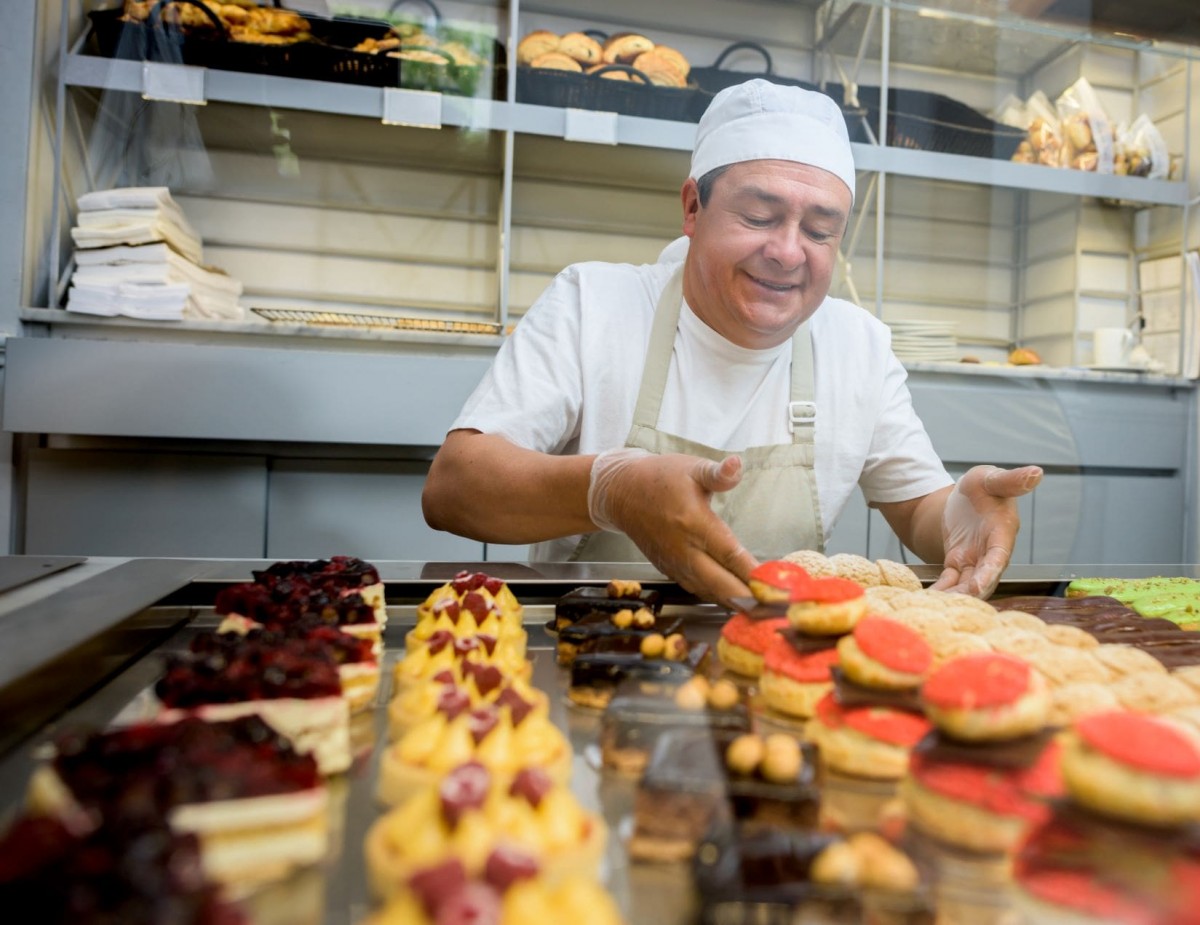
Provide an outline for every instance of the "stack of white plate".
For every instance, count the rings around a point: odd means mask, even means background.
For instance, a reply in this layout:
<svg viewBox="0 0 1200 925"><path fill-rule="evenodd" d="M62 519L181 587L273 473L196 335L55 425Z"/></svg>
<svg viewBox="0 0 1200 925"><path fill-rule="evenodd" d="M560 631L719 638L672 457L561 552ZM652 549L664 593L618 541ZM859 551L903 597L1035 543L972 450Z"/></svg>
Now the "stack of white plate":
<svg viewBox="0 0 1200 925"><path fill-rule="evenodd" d="M958 361L958 353L954 322L910 320L889 322L892 333L892 346L895 354L900 360L917 362Z"/></svg>

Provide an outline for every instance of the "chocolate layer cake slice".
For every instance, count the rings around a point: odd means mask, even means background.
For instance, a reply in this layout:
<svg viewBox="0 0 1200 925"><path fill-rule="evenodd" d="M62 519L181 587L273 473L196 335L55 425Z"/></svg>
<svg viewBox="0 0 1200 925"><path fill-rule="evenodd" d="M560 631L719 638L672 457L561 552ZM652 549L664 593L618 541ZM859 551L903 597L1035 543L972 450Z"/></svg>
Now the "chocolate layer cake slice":
<svg viewBox="0 0 1200 925"><path fill-rule="evenodd" d="M557 602L552 629L558 631L565 626L583 619L593 614L611 615L623 610L636 611L644 607L656 615L660 612L662 604L661 592L651 589L643 589L638 582L618 581L611 582L605 587L581 587L566 594Z"/></svg>

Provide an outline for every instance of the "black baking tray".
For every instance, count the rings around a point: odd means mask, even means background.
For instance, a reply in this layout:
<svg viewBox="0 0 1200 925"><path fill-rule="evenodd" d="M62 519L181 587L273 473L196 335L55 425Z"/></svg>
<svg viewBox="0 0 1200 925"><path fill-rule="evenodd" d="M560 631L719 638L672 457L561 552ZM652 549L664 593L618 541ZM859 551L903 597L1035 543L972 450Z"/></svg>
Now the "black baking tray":
<svg viewBox="0 0 1200 925"><path fill-rule="evenodd" d="M1027 134L1024 130L999 123L965 104L944 95L924 91L890 88L888 92L888 120L886 144L897 147L1009 160ZM853 141L867 141L865 127L878 139L881 107L881 88L873 86L860 86L856 93L861 109L847 110ZM830 85L829 92L835 99L844 101L844 91L840 85Z"/></svg>
<svg viewBox="0 0 1200 925"><path fill-rule="evenodd" d="M93 10L90 14L98 54L106 57L173 63L250 73L377 86L401 86L401 60L353 51L353 47L366 38L379 38L390 30L389 24L383 21L306 15L313 38L286 45L261 45L230 40L217 22L212 29L185 31L160 22L127 22L122 19L122 9ZM190 0L194 5L203 6L198 0Z"/></svg>
<svg viewBox="0 0 1200 925"><path fill-rule="evenodd" d="M636 69L623 65L612 65L605 69L622 70L630 73L631 80L614 80L602 77L599 73L587 74L569 71L521 66L517 72L517 101L530 104L611 112L627 115L675 121L697 122L713 95L694 87L680 88L655 86Z"/></svg>

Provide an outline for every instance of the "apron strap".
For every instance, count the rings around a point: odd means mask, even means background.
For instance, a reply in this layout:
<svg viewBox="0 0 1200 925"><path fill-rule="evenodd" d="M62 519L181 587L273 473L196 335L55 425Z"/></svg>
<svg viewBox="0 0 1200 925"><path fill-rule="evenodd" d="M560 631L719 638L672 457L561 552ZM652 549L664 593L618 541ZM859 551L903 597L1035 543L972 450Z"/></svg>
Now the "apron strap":
<svg viewBox="0 0 1200 925"><path fill-rule="evenodd" d="M657 427L683 301L682 282L683 266L674 272L661 293L657 303L632 422L634 427L652 430ZM793 334L790 382L790 400L787 408L788 428L794 444L812 444L816 413L814 367L811 332L807 321Z"/></svg>

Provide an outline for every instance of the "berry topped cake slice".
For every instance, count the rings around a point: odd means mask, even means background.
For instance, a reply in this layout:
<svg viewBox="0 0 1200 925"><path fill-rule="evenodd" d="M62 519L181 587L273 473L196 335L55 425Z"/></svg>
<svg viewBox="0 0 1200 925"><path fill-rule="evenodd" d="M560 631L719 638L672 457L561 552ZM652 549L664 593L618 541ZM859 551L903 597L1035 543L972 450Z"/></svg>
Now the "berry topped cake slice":
<svg viewBox="0 0 1200 925"><path fill-rule="evenodd" d="M305 640L286 640L274 646L246 640L230 651L194 652L167 656L167 670L155 685L155 693L162 706L161 721L173 721L190 714L208 720L224 720L256 713L279 732L288 737L299 752L312 754L322 775L345 771L351 763L348 702L343 696L336 662L328 652L316 652Z"/></svg>
<svg viewBox="0 0 1200 925"><path fill-rule="evenodd" d="M471 572L464 570L457 573L452 580L434 590L417 609L418 622L433 616L437 603L452 599L461 605L469 594L474 593L482 596L484 600L494 604L505 620L519 627L523 617L523 608L505 581L482 572Z"/></svg>
<svg viewBox="0 0 1200 925"><path fill-rule="evenodd" d="M300 578L314 586L335 588L344 594L357 594L374 609L377 622L386 626L387 615L384 585L375 566L357 557L345 556L334 556L328 559L278 562L264 570L252 573L256 581L266 583L268 579Z"/></svg>
<svg viewBox="0 0 1200 925"><path fill-rule="evenodd" d="M377 654L382 651L382 624L378 621L376 609L356 592L341 592L337 588L313 586L302 579L264 577L261 582L235 585L218 592L214 608L217 615L224 618L222 629L236 629L248 622L275 630L297 620L314 618L372 642Z"/></svg>
<svg viewBox="0 0 1200 925"><path fill-rule="evenodd" d="M320 862L328 851L328 797L312 756L297 754L290 742L255 715L229 721L209 723L192 717L168 724L143 724L96 733L63 735L56 743L53 759L36 769L27 796L32 810L57 817L72 825L80 823L168 825L177 832L195 834L200 840L207 875L224 883L270 880L296 867Z"/></svg>
<svg viewBox="0 0 1200 925"><path fill-rule="evenodd" d="M424 645L408 651L393 668L393 681L398 690L427 679L445 669L453 669L460 661L494 665L507 675L527 679L532 673L532 664L509 645L505 645L501 639L485 634L457 637L447 630L437 630Z"/></svg>
<svg viewBox="0 0 1200 925"><path fill-rule="evenodd" d="M217 633L200 633L191 641L190 650L196 653L233 652L246 640L264 646L279 646L290 640L299 640L319 657L325 654L331 656L336 664L343 695L347 699L352 713L364 710L373 702L379 686L380 667L375 648L369 639L351 635L336 626L329 625L312 613L293 621L273 624L276 628L268 629L257 623L227 619L219 628Z"/></svg>
<svg viewBox="0 0 1200 925"><path fill-rule="evenodd" d="M80 925L84 922L119 922L123 925L160 925L168 920L173 925L249 925L249 919L240 909L222 900L217 886L206 878L196 837L177 834L164 826L104 826L82 837L71 832L57 818L28 816L19 818L0 839L0 901L5 911L5 921L35 921L43 925Z"/></svg>

